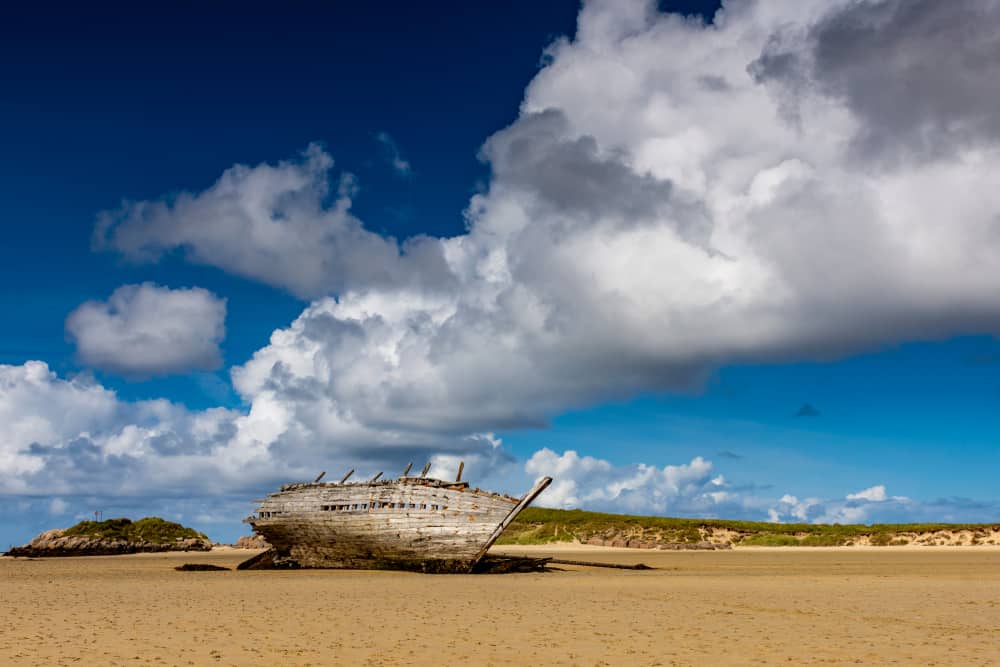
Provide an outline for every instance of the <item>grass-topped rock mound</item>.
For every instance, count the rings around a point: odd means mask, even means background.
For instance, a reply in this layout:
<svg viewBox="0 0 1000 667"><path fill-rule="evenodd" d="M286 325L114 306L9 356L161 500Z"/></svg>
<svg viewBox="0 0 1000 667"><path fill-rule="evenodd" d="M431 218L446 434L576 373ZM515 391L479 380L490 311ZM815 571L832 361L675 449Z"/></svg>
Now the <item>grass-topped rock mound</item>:
<svg viewBox="0 0 1000 667"><path fill-rule="evenodd" d="M156 517L147 517L136 521L125 518L117 518L100 521L83 521L69 528L45 531L33 539L29 544L11 549L6 555L28 557L111 555L171 551L207 551L211 549L211 542L204 534L182 525Z"/></svg>

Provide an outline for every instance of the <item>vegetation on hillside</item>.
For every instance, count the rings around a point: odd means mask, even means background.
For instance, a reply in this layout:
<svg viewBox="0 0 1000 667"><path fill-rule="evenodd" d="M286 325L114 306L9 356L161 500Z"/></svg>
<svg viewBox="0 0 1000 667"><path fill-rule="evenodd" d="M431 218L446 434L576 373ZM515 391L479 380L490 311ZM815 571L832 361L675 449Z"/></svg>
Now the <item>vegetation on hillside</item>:
<svg viewBox="0 0 1000 667"><path fill-rule="evenodd" d="M984 524L946 524L940 523L849 525L831 524L790 524L711 519L695 519L637 516L529 507L509 526L498 540L497 544L539 544L574 541L585 542L593 538L608 538L618 536L651 538L661 542L688 544L700 542L717 533L730 532L733 545L750 546L840 546L853 544L863 539L873 545L902 544L901 534L915 535L946 531L969 531L975 536L988 534L994 530L1000 530L1000 525Z"/></svg>
<svg viewBox="0 0 1000 667"><path fill-rule="evenodd" d="M130 541L143 541L160 544L171 543L181 539L208 539L204 534L182 525L156 517L147 517L134 522L127 518L115 518L98 522L92 521L82 521L63 532L67 536L83 536Z"/></svg>

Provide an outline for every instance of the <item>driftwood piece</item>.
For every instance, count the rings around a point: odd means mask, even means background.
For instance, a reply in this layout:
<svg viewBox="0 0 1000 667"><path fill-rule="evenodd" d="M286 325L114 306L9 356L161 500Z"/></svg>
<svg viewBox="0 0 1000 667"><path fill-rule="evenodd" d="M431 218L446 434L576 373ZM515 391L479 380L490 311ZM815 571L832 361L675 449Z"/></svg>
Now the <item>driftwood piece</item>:
<svg viewBox="0 0 1000 667"><path fill-rule="evenodd" d="M626 564L617 564L601 562L583 561L563 559L552 558L548 561L554 564L576 565L579 566L608 568L634 570L650 570L656 569L642 563L632 565Z"/></svg>
<svg viewBox="0 0 1000 667"><path fill-rule="evenodd" d="M552 559L547 557L540 558L518 557L489 556L480 560L471 571L475 574L499 574L518 573L547 572L551 571L547 566Z"/></svg>
<svg viewBox="0 0 1000 667"><path fill-rule="evenodd" d="M198 563L193 564L191 563L187 563L173 568L178 571L230 571L231 568L210 564Z"/></svg>

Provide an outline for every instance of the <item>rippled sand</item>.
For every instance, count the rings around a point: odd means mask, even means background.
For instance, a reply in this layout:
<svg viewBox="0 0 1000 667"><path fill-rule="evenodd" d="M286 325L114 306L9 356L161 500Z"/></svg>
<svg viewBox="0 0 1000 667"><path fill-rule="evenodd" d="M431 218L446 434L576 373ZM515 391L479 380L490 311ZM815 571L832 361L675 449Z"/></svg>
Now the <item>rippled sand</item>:
<svg viewBox="0 0 1000 667"><path fill-rule="evenodd" d="M175 572L173 566L191 561L233 566L255 552L246 551L34 560L0 558L0 665L293 665L526 664L599 665L822 664L1000 665L1000 550L973 548L837 550L741 550L722 552L654 552L561 546L557 557L615 562L645 562L661 570L629 571L569 567L557 573L484 576L424 575L390 572L307 571L271 572ZM509 548L510 552L554 553L554 548Z"/></svg>

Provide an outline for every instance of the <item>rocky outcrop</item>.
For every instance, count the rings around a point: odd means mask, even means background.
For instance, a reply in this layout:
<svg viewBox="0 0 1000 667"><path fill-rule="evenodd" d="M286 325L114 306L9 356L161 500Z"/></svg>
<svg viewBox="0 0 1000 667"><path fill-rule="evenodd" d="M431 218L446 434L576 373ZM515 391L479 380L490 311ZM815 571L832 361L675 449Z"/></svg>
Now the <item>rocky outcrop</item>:
<svg viewBox="0 0 1000 667"><path fill-rule="evenodd" d="M13 548L4 555L19 557L55 557L78 556L113 555L155 552L180 551L209 551L212 545L210 541L198 538L180 538L170 542L154 542L138 539L114 539L82 535L65 535L66 529L53 529L39 534L27 545Z"/></svg>
<svg viewBox="0 0 1000 667"><path fill-rule="evenodd" d="M729 549L733 546L728 542L714 542L706 540L687 542L666 541L654 538L640 539L623 537L619 535L611 536L593 536L582 542L586 545L641 549L674 550L708 550Z"/></svg>
<svg viewBox="0 0 1000 667"><path fill-rule="evenodd" d="M243 549L266 549L270 548L270 545L263 536L254 534L256 535L243 536L239 538L233 546L234 548Z"/></svg>

